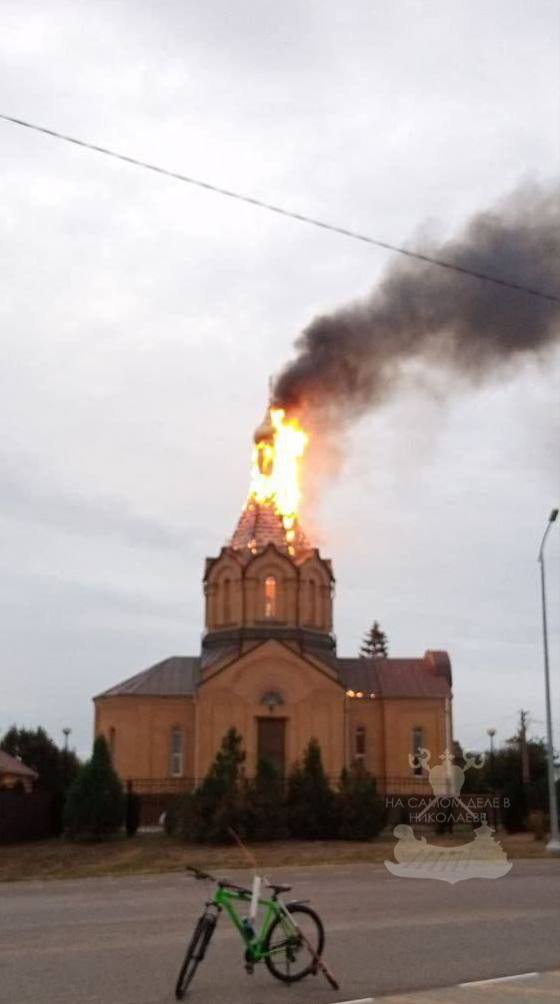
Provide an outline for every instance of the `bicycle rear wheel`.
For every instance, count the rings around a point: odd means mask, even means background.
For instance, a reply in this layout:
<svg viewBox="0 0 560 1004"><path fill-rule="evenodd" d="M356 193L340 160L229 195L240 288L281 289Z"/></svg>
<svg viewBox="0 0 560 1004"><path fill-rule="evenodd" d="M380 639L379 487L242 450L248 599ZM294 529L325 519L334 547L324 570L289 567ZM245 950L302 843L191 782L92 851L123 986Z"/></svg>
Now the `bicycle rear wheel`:
<svg viewBox="0 0 560 1004"><path fill-rule="evenodd" d="M205 913L198 920L177 979L175 990L175 996L177 1000L182 1000L193 978L198 965L204 958L210 940L214 931L218 919L211 914Z"/></svg>
<svg viewBox="0 0 560 1004"><path fill-rule="evenodd" d="M308 906L301 904L291 906L288 903L289 915L281 914L275 919L270 928L265 943L265 963L274 977L285 982L295 982L316 971L315 957L320 957L323 951L325 938L323 925L319 916Z"/></svg>

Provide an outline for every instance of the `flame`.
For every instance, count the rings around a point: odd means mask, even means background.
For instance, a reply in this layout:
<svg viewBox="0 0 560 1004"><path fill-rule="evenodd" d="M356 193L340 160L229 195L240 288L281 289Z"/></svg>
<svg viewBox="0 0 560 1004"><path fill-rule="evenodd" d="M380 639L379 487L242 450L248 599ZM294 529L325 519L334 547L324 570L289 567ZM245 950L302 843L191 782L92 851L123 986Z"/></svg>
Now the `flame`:
<svg viewBox="0 0 560 1004"><path fill-rule="evenodd" d="M259 503L271 505L282 517L288 542L295 540L295 528L301 496L300 479L301 462L309 440L308 436L301 426L297 418L287 418L284 408L270 408L263 424L255 433L255 445L253 451L249 500L253 499Z"/></svg>

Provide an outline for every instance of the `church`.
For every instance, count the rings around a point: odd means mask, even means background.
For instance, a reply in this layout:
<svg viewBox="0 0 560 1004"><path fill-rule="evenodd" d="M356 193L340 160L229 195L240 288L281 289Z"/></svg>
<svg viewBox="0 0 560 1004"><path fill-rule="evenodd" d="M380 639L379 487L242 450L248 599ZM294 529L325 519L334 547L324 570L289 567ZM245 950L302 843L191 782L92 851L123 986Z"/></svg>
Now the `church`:
<svg viewBox="0 0 560 1004"><path fill-rule="evenodd" d="M380 792L401 793L427 786L421 769L410 766L409 756L421 748L431 749L433 759L452 746L451 665L446 651L428 650L418 658L347 658L338 654L333 627L335 580L332 563L308 540L298 519L296 502L273 479L287 465L281 461L282 431L270 411L255 435L252 487L233 535L217 556L206 559L204 571L205 622L200 651L194 655L172 655L103 692L95 698L95 733L106 735L117 773L140 793L171 792L188 789L205 776L228 729L234 726L243 738L248 777L255 773L259 759L269 760L284 777L302 756L311 737L319 742L326 772L335 784L343 767L359 759L377 779Z"/></svg>

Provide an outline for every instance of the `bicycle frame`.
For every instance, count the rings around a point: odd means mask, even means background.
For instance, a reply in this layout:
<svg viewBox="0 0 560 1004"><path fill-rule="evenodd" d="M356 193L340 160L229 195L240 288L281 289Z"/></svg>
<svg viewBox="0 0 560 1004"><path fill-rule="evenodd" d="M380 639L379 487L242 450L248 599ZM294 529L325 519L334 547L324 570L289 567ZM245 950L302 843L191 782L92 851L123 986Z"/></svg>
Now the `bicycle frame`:
<svg viewBox="0 0 560 1004"><path fill-rule="evenodd" d="M224 910L239 933L245 945L249 960L256 963L262 961L268 955L272 955L274 950L267 952L264 946L269 929L276 918L280 916L289 921L289 914L284 904L277 899L259 898L258 905L264 908L265 912L260 929L251 936L244 926L242 920L235 907L235 901L249 902L251 898L250 893L218 887L209 905L213 906L220 912ZM295 934L295 927L292 923L292 929Z"/></svg>

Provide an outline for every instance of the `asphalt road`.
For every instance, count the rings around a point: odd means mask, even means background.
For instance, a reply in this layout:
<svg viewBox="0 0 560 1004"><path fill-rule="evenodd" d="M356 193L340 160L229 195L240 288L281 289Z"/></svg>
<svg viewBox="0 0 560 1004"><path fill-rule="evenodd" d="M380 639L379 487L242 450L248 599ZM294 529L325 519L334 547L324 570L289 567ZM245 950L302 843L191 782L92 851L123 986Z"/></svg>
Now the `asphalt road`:
<svg viewBox="0 0 560 1004"><path fill-rule="evenodd" d="M438 881L404 879L391 876L382 865L360 865L330 868L273 870L274 878L294 882L294 895L311 899L322 916L327 930L326 958L340 980L341 992L333 992L319 976L290 987L277 983L263 966L251 977L244 972L238 936L222 918L204 964L199 968L188 997L192 1004L277 1004L321 1004L390 994L533 971L543 972L560 968L560 861L516 861L509 875L495 881L469 880L453 886ZM0 884L0 1001L4 1004L161 1004L172 1001L173 984L187 940L208 888L179 873L156 876Z"/></svg>

